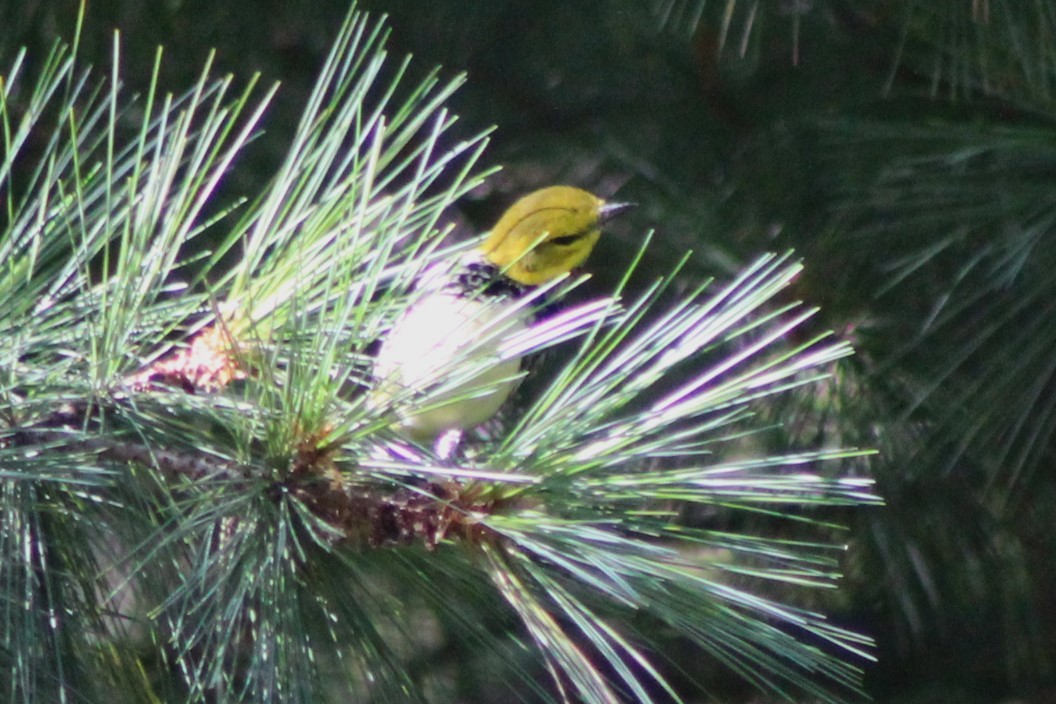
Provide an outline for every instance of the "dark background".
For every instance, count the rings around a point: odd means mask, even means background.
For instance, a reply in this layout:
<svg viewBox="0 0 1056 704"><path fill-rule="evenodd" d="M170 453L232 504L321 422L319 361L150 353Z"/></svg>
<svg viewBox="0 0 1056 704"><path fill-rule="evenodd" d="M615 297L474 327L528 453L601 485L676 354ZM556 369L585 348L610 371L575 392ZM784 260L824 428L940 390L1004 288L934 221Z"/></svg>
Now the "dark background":
<svg viewBox="0 0 1056 704"><path fill-rule="evenodd" d="M602 288L622 272L620 263L647 229L657 230L644 273L665 271L688 250L694 251L682 282L729 276L759 253L794 248L808 267L794 294L822 309L822 324L853 342L859 354L839 372L826 396L799 400L825 407L808 428L787 408L770 409L796 434L816 442L875 447L882 451L872 467L888 506L844 517L850 524L846 579L839 593L814 597L841 621L877 637L879 663L868 668L868 687L877 700L897 702L1056 701L1051 654L1056 651L1053 452L1055 315L1052 271L1056 146L1056 19L1046 3L790 0L761 3L660 0L490 0L374 0L359 7L390 16L392 56L413 55L409 76L420 77L439 64L442 79L466 71L469 83L450 101L463 137L497 125L483 165L503 168L452 213L468 231L483 231L518 194L547 183L570 183L641 206L606 237L591 265ZM347 4L336 0L302 2L109 0L90 3L78 50L88 62L108 67L114 28L121 29L122 74L132 91L147 86L157 44L165 46L161 85L176 93L193 84L213 47L219 71L283 83L260 138L226 186L230 196L259 190L279 162ZM57 38L73 37L77 4L68 0L0 0L0 56L6 65L21 45L40 58Z"/></svg>

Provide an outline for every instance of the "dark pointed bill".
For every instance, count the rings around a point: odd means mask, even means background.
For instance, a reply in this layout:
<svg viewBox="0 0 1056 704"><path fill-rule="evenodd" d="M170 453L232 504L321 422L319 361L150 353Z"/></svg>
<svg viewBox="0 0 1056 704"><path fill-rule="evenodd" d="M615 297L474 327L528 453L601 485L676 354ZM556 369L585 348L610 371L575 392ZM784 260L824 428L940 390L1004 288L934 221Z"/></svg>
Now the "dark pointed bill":
<svg viewBox="0 0 1056 704"><path fill-rule="evenodd" d="M599 222L604 222L615 216L632 208L637 207L637 203L626 202L620 203L604 203L599 209Z"/></svg>

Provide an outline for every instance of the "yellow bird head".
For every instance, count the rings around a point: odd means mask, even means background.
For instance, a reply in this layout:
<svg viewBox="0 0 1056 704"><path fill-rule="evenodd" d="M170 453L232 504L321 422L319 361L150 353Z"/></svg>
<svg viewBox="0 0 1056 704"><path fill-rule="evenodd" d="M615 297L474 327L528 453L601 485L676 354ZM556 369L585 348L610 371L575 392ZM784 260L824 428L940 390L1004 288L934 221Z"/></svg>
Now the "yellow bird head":
<svg viewBox="0 0 1056 704"><path fill-rule="evenodd" d="M507 277L521 284L533 286L548 282L572 270L587 258L600 236L602 223L611 216L634 205L629 203L608 203L586 191L568 186L553 186L530 193L519 200L505 212L481 246L481 251L487 260L500 268Z"/></svg>

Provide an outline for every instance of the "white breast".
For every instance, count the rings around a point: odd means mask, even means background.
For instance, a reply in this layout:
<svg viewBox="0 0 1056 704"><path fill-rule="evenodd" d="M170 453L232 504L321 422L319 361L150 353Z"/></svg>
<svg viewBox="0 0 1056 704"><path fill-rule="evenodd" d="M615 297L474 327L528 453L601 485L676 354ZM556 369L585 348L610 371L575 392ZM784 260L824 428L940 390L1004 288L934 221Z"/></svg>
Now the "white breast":
<svg viewBox="0 0 1056 704"><path fill-rule="evenodd" d="M507 298L464 298L448 290L435 290L416 301L388 334L377 356L374 373L379 382L371 399L375 406L385 401L396 406L403 431L420 441L428 441L451 429L469 429L486 421L498 411L519 381L520 360L501 353L502 342L526 330L527 312Z"/></svg>

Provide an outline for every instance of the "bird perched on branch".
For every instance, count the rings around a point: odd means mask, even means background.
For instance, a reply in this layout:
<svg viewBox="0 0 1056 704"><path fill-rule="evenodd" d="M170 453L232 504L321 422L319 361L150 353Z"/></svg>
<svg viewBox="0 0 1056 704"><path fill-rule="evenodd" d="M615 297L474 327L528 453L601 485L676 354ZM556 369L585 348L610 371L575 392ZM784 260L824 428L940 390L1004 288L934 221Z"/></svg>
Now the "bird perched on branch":
<svg viewBox="0 0 1056 704"><path fill-rule="evenodd" d="M398 432L415 441L432 444L444 456L457 444L463 431L479 426L494 416L519 383L525 336L530 341L536 330L532 323L551 286L586 260L599 238L603 222L632 204L607 202L582 189L555 185L529 194L510 206L478 248L457 261L431 268L418 283L414 301L385 337L375 360L374 378L378 381L370 397L374 407L395 406Z"/></svg>

